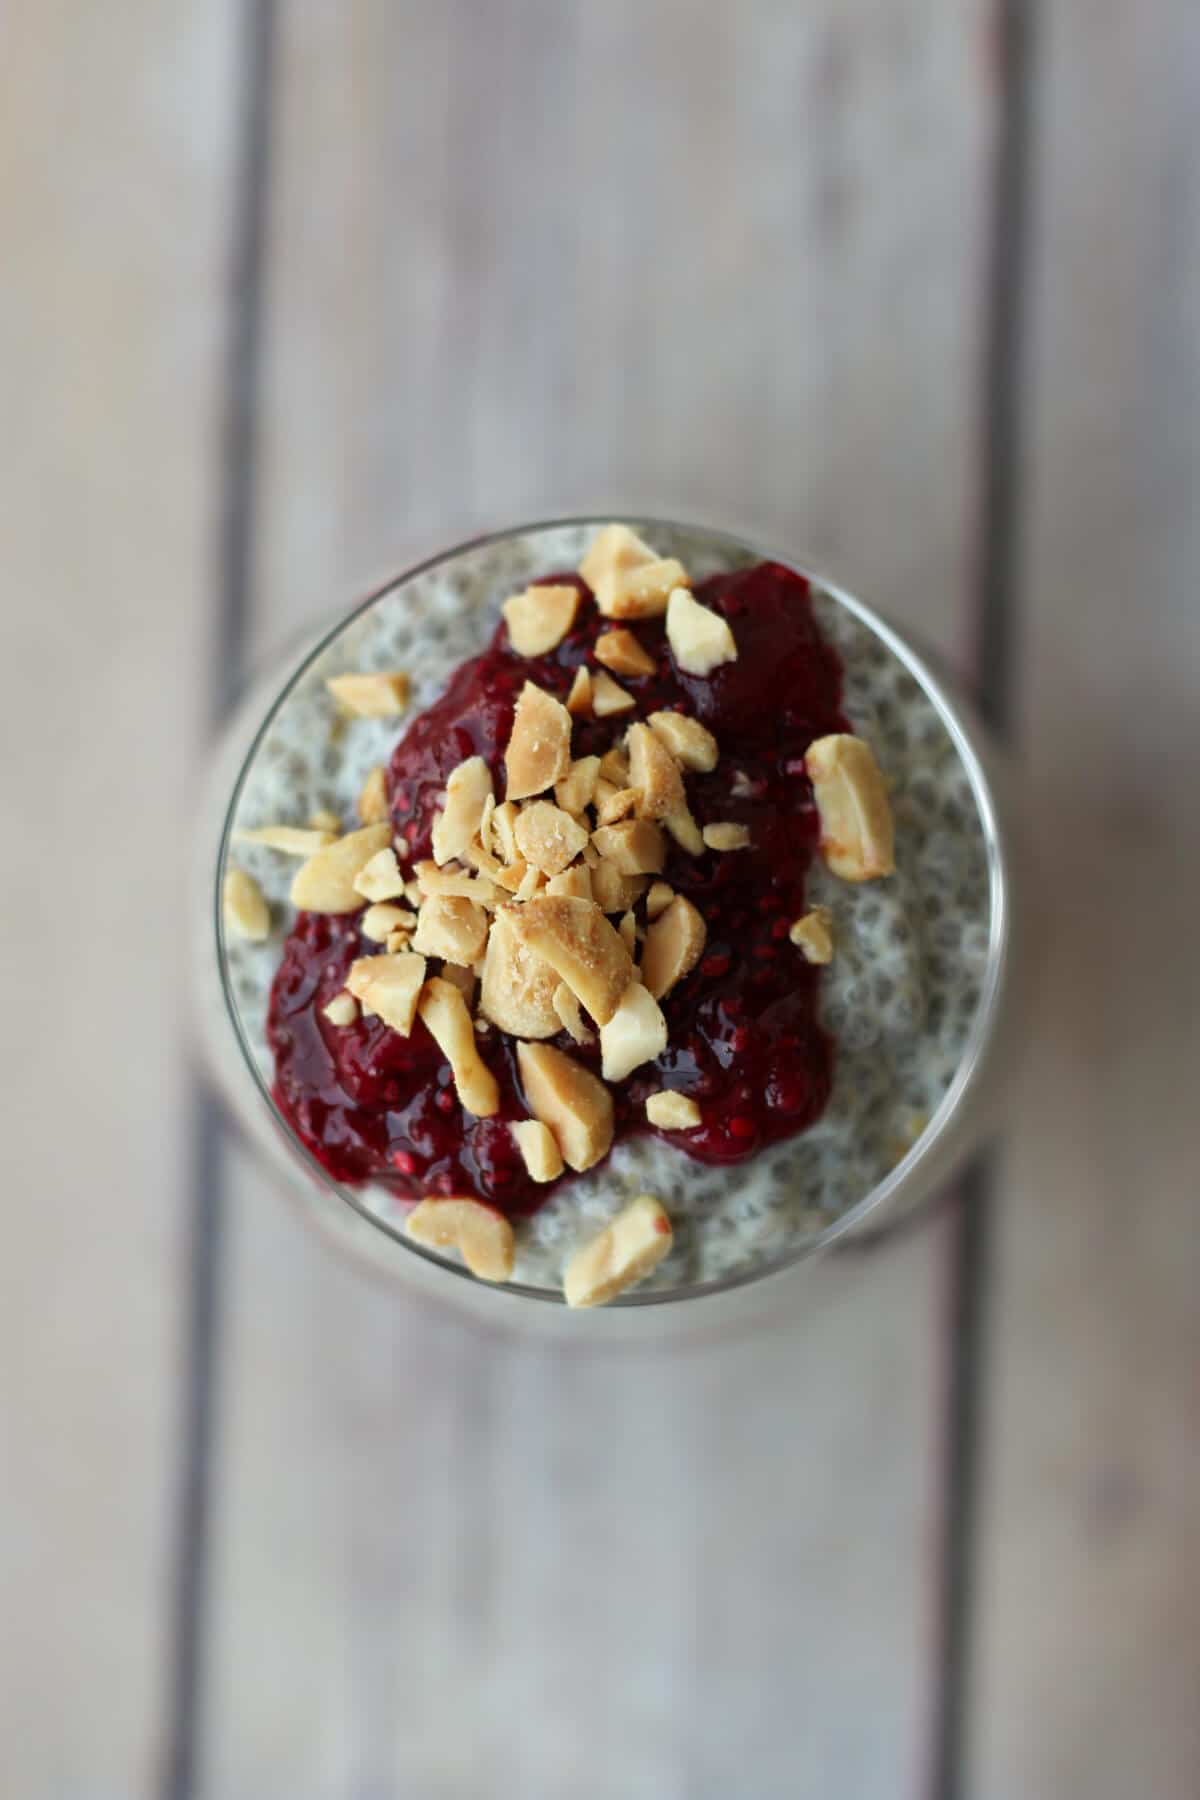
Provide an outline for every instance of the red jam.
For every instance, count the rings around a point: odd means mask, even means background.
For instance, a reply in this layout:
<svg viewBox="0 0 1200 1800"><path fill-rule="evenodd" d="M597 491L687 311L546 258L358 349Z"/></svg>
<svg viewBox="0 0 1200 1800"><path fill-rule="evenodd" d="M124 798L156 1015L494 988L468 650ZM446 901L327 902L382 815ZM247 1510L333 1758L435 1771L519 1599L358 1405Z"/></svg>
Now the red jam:
<svg viewBox="0 0 1200 1800"><path fill-rule="evenodd" d="M618 679L637 700L638 713L575 723L573 754L601 753L620 738L629 718L672 707L695 716L714 732L722 752L715 772L686 775L689 803L697 822L734 821L750 826L751 848L691 858L672 844L663 878L697 905L708 926L705 956L662 1002L670 1033L667 1050L615 1089L616 1140L646 1131L645 1099L665 1086L695 1097L705 1117L701 1127L664 1135L688 1154L706 1163L732 1164L813 1124L827 1103L834 1047L817 1020L818 972L788 940L788 924L804 911L805 876L816 846L817 821L802 754L815 737L849 728L840 712L841 662L818 634L805 579L777 563L767 563L699 583L695 596L731 621L739 658L703 679L679 673L671 659L661 618L631 627L658 664L652 676ZM551 1189L529 1179L507 1123L526 1116L511 1042L496 1032L478 1039L480 1051L499 1083L502 1108L489 1120L467 1115L457 1101L448 1066L420 1020L406 1040L372 1017L338 1029L320 1011L342 987L351 962L380 948L360 935L357 917L300 914L289 936L271 994L268 1033L276 1064L275 1097L293 1129L326 1169L341 1181L382 1181L405 1199L428 1193L473 1193L512 1215L533 1212ZM459 667L442 698L411 724L394 752L387 777L395 828L408 839L411 862L431 856L431 824L451 769L473 753L488 760L500 796L515 699L527 679L564 700L578 664L596 664L590 648L609 622L587 605L572 632L546 657L526 660L511 652L503 622L486 652ZM554 1043L599 1068L599 1048L580 1049L564 1033Z"/></svg>

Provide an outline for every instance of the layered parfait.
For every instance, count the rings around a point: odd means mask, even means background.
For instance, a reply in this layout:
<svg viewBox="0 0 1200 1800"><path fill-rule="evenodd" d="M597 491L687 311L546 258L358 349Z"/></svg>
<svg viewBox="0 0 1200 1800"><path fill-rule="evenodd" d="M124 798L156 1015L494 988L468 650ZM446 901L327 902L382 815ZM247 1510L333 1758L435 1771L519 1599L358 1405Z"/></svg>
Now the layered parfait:
<svg viewBox="0 0 1200 1800"><path fill-rule="evenodd" d="M599 1305L638 1285L690 1287L774 1266L866 1194L916 1141L951 1083L978 1001L990 935L987 858L976 796L941 715L915 677L861 618L803 575L709 534L616 525L547 527L462 551L374 601L309 663L269 721L239 793L222 891L228 979L244 1036L288 1128L327 1174L426 1250L461 1261L480 1280L559 1289L570 1305Z"/></svg>

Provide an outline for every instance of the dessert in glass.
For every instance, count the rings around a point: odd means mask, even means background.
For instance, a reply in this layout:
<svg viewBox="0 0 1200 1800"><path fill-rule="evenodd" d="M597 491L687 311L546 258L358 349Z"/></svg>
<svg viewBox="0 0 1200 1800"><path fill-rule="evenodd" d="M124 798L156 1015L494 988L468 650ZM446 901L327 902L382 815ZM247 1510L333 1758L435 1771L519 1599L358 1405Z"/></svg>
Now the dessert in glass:
<svg viewBox="0 0 1200 1800"><path fill-rule="evenodd" d="M990 1095L1010 938L1009 874L979 731L920 657L869 610L825 581L721 532L653 520L575 519L517 528L452 549L383 588L310 650L271 701L237 773L216 856L216 958L236 1050L223 1051L241 1113L268 1124L316 1210L401 1274L471 1290L484 1307L536 1300L617 1311L764 1287L819 1249L922 1198L976 1137Z"/></svg>

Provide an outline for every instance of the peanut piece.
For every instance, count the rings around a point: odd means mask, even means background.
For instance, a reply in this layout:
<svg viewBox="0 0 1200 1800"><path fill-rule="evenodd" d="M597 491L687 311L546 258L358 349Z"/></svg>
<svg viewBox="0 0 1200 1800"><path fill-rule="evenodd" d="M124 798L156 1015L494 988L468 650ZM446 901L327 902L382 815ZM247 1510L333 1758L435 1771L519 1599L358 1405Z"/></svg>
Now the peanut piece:
<svg viewBox="0 0 1200 1800"><path fill-rule="evenodd" d="M261 942L270 935L271 919L269 906L257 882L248 873L236 868L228 868L224 878L222 892L224 920L227 928L239 936L251 941Z"/></svg>
<svg viewBox="0 0 1200 1800"><path fill-rule="evenodd" d="M677 895L647 930L641 964L642 979L651 995L658 1001L697 964L706 941L706 926L698 910L683 895Z"/></svg>
<svg viewBox="0 0 1200 1800"><path fill-rule="evenodd" d="M418 1011L423 1022L450 1065L458 1097L465 1110L479 1117L493 1116L499 1109L499 1091L495 1078L479 1056L469 1013L462 994L456 986L440 977L433 977L425 983L420 995Z"/></svg>
<svg viewBox="0 0 1200 1800"><path fill-rule="evenodd" d="M487 913L475 903L460 896L433 895L426 899L417 918L413 946L418 953L468 966L483 954L488 935Z"/></svg>
<svg viewBox="0 0 1200 1800"><path fill-rule="evenodd" d="M560 982L556 988L553 997L553 1006L563 1026L576 1043L587 1046L595 1042L595 1035L585 1024L579 1003L572 991L565 983Z"/></svg>
<svg viewBox="0 0 1200 1800"><path fill-rule="evenodd" d="M630 785L638 791L638 812L641 817L652 819L667 818L687 810L687 800L679 765L661 740L647 724L637 723L630 726L626 739L630 765Z"/></svg>
<svg viewBox="0 0 1200 1800"><path fill-rule="evenodd" d="M323 1009L324 1016L336 1027L343 1028L355 1022L359 1015L359 1004L348 991L343 990L334 995Z"/></svg>
<svg viewBox="0 0 1200 1800"><path fill-rule="evenodd" d="M432 832L433 859L440 866L462 856L480 831L484 806L492 791L491 773L482 757L474 756L458 764L448 777L444 807L435 817Z"/></svg>
<svg viewBox="0 0 1200 1800"><path fill-rule="evenodd" d="M517 702L512 730L506 752L507 798L513 801L541 794L567 775L570 767L571 717L559 701L532 682L526 682Z"/></svg>
<svg viewBox="0 0 1200 1800"><path fill-rule="evenodd" d="M651 1272L672 1248L673 1232L668 1216L656 1198L642 1194L621 1211L599 1236L574 1253L564 1272L564 1295L569 1307L584 1307L604 1304Z"/></svg>
<svg viewBox="0 0 1200 1800"><path fill-rule="evenodd" d="M557 1142L548 1127L541 1120L531 1119L514 1123L510 1128L531 1179L538 1182L547 1182L555 1179L563 1172L564 1164Z"/></svg>
<svg viewBox="0 0 1200 1800"><path fill-rule="evenodd" d="M336 841L338 832L323 829L280 826L267 826L248 830L237 830L232 834L234 842L255 843L291 855L307 858Z"/></svg>
<svg viewBox="0 0 1200 1800"><path fill-rule="evenodd" d="M823 965L830 963L833 956L832 915L829 909L821 906L812 909L792 924L789 931L789 940L800 949L806 961L812 964Z"/></svg>
<svg viewBox="0 0 1200 1800"><path fill-rule="evenodd" d="M526 862L547 876L558 875L570 865L588 840L588 832L575 821L566 810L547 801L539 800L523 806L516 823L515 832L518 849Z"/></svg>
<svg viewBox="0 0 1200 1800"><path fill-rule="evenodd" d="M707 825L703 828L703 842L709 848L723 853L747 847L751 842L749 830L745 825L731 822L721 822Z"/></svg>
<svg viewBox="0 0 1200 1800"><path fill-rule="evenodd" d="M389 846L377 852L362 868L354 878L353 885L356 892L370 902L379 902L391 900L403 894L405 889L405 879L399 868L395 851Z"/></svg>
<svg viewBox="0 0 1200 1800"><path fill-rule="evenodd" d="M363 718L384 718L398 716L406 710L410 694L410 681L407 674L397 671L342 675L327 679L325 685L344 713Z"/></svg>
<svg viewBox="0 0 1200 1800"><path fill-rule="evenodd" d="M592 833L591 840L604 859L611 861L621 874L656 874L662 872L666 854L665 838L659 827L649 819L627 819L615 824L601 827Z"/></svg>
<svg viewBox="0 0 1200 1800"><path fill-rule="evenodd" d="M719 755L717 740L698 720L673 711L661 711L650 715L648 722L651 729L682 767L693 772L709 772L717 766Z"/></svg>
<svg viewBox="0 0 1200 1800"><path fill-rule="evenodd" d="M597 719L634 709L636 705L635 699L617 684L605 671L601 670L592 680L592 712Z"/></svg>
<svg viewBox="0 0 1200 1800"><path fill-rule="evenodd" d="M376 1016L400 1035L407 1037L411 1031L425 974L425 958L407 952L364 957L353 962L347 976L346 988L359 1002L364 1013Z"/></svg>
<svg viewBox="0 0 1200 1800"><path fill-rule="evenodd" d="M586 666L581 665L576 670L566 702L566 707L571 716L582 716L590 714L592 706L592 685L590 671Z"/></svg>
<svg viewBox="0 0 1200 1800"><path fill-rule="evenodd" d="M736 644L728 623L717 613L695 600L686 588L678 587L671 593L667 611L667 635L677 667L686 673L706 678L721 664L737 660Z"/></svg>
<svg viewBox="0 0 1200 1800"><path fill-rule="evenodd" d="M632 962L622 940L594 902L541 895L512 912L518 938L553 967L591 1015L601 1025L612 1017L621 996L633 978Z"/></svg>
<svg viewBox="0 0 1200 1800"><path fill-rule="evenodd" d="M858 882L890 875L895 869L892 813L883 775L868 744L860 738L847 734L833 734L812 742L805 755L805 767L812 784L820 821L820 852L831 872L843 880Z"/></svg>
<svg viewBox="0 0 1200 1800"><path fill-rule="evenodd" d="M402 931L409 932L417 925L417 916L405 908L386 903L378 903L368 907L359 923L359 928L365 937L374 942L383 943L394 933Z"/></svg>
<svg viewBox="0 0 1200 1800"><path fill-rule="evenodd" d="M626 525L615 523L601 528L579 566L579 571L594 593L599 611L606 616L621 618L643 618L661 615L666 608L668 596L673 586L686 585L688 578L681 564L674 559L662 559Z"/></svg>
<svg viewBox="0 0 1200 1800"><path fill-rule="evenodd" d="M567 777L555 785L555 798L559 807L571 814L580 814L593 802L600 765L599 756L590 756L572 761Z"/></svg>
<svg viewBox="0 0 1200 1800"><path fill-rule="evenodd" d="M496 1210L472 1198L422 1199L408 1216L405 1227L407 1235L421 1245L431 1248L454 1248L459 1251L468 1270L479 1279L491 1282L505 1282L511 1277L514 1259L514 1240L511 1222Z"/></svg>
<svg viewBox="0 0 1200 1800"><path fill-rule="evenodd" d="M357 801L358 816L364 825L372 824L387 820L389 816L385 770L383 765L376 765L367 776Z"/></svg>
<svg viewBox="0 0 1200 1800"><path fill-rule="evenodd" d="M390 843L390 826L384 821L348 834L312 855L296 873L291 886L291 902L298 909L322 913L345 913L359 910L363 897L355 887L355 879L372 858Z"/></svg>
<svg viewBox="0 0 1200 1800"><path fill-rule="evenodd" d="M660 1129L671 1130L684 1130L693 1128L702 1123L702 1114L696 1102L688 1096L673 1090L664 1090L648 1096L645 1105L646 1116L649 1122Z"/></svg>
<svg viewBox="0 0 1200 1800"><path fill-rule="evenodd" d="M512 648L522 657L537 657L545 654L559 644L573 624L580 598L575 586L551 584L531 587L505 601L503 609Z"/></svg>
<svg viewBox="0 0 1200 1800"><path fill-rule="evenodd" d="M579 1173L596 1164L610 1149L613 1135L613 1105L611 1095L599 1079L568 1056L548 1044L520 1042L517 1049L519 1071L530 1113L551 1129L567 1165Z"/></svg>
<svg viewBox="0 0 1200 1800"><path fill-rule="evenodd" d="M674 891L668 883L661 881L655 881L651 885L646 897L646 910L648 919L652 921L660 916L674 897Z"/></svg>
<svg viewBox="0 0 1200 1800"><path fill-rule="evenodd" d="M330 809L322 808L313 813L308 822L310 830L327 834L331 839L341 835L342 826L340 817Z"/></svg>
<svg viewBox="0 0 1200 1800"><path fill-rule="evenodd" d="M617 1082L624 1079L643 1063L654 1060L666 1048L668 1032L665 1019L656 1001L639 981L629 983L611 1018L601 1026L602 1074L607 1082Z"/></svg>
<svg viewBox="0 0 1200 1800"><path fill-rule="evenodd" d="M484 960L479 1006L482 1013L495 1025L510 1035L530 1039L554 1037L562 1027L552 999L561 981L556 971L518 937L510 911L503 909L495 915Z"/></svg>
<svg viewBox="0 0 1200 1800"><path fill-rule="evenodd" d="M597 661L616 674L637 678L653 674L656 666L653 658L630 629L621 628L602 633L595 642L594 651Z"/></svg>

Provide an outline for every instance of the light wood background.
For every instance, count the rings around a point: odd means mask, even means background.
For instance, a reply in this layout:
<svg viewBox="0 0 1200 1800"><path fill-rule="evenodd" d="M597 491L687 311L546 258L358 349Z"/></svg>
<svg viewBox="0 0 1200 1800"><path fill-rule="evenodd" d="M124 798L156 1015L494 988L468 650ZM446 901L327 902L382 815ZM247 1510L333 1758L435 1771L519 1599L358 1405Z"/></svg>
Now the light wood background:
<svg viewBox="0 0 1200 1800"><path fill-rule="evenodd" d="M5 586L5 1248L0 1319L0 1792L17 1800L558 1800L832 1800L1119 1800L1200 1792L1200 1386L1196 724L1200 697L1200 14L1189 0L742 0L474 0L158 0L93 9L47 0L10 20L0 92L0 374L9 426L0 508ZM483 1332L366 1281L313 1239L199 1100L181 1000L187 838L208 722L273 642L464 527L614 500L741 524L811 555L956 662L1021 750L1039 962L1013 1119L996 1156L924 1223L876 1249L827 1260L788 1319L757 1335L667 1353L565 1354Z"/></svg>

